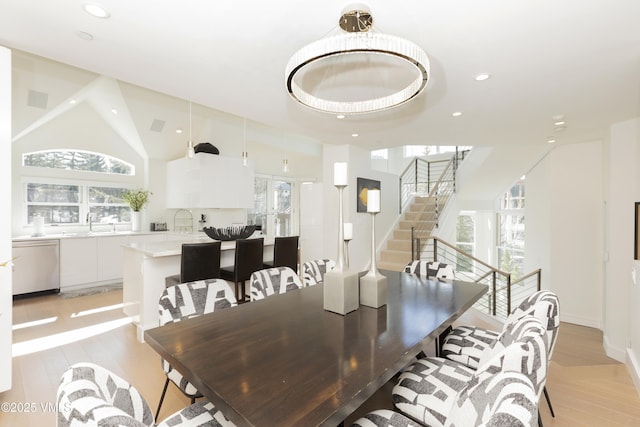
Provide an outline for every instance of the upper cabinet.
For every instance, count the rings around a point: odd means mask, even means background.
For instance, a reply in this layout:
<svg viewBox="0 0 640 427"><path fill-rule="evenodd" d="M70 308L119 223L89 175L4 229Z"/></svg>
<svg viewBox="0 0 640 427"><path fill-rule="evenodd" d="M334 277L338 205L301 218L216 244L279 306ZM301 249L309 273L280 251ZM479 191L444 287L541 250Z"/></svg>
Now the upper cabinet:
<svg viewBox="0 0 640 427"><path fill-rule="evenodd" d="M167 208L254 208L254 170L251 162L246 166L242 166L242 158L221 156L204 153L197 153L194 159L182 158L167 163Z"/></svg>

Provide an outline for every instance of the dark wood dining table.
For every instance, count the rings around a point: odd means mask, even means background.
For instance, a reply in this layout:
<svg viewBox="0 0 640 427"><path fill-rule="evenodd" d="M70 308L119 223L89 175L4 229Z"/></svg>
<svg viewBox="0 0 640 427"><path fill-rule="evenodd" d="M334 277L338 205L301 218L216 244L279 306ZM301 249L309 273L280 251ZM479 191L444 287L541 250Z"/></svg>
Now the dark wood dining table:
<svg viewBox="0 0 640 427"><path fill-rule="evenodd" d="M337 426L422 351L423 344L435 338L487 291L486 286L458 281L447 282L422 279L412 274L380 270L388 279L388 303L379 309L362 306L345 316L323 310L323 290L320 284L145 331L145 341L196 386L199 391L238 426Z"/></svg>

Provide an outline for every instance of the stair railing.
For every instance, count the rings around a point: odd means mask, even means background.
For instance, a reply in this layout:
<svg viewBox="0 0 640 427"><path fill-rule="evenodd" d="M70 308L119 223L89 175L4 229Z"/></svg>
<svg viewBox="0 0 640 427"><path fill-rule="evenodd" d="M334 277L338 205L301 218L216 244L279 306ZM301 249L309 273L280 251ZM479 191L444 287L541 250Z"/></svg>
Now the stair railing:
<svg viewBox="0 0 640 427"><path fill-rule="evenodd" d="M541 270L537 269L519 278L512 280L512 273L506 272L492 266L455 246L437 237L431 236L424 238L413 234L414 230L412 228L412 255L414 260L423 259L437 261L453 265L457 280L473 282L483 284L489 288L486 299L482 299L473 306L480 310L494 316L506 318L514 306L532 293L541 289Z"/></svg>

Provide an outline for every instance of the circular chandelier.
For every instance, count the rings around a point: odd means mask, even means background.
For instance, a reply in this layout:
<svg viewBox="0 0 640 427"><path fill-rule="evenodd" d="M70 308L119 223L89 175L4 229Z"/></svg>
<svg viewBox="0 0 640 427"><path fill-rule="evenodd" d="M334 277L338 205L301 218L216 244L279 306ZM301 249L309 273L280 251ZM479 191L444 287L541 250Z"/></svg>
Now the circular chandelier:
<svg viewBox="0 0 640 427"><path fill-rule="evenodd" d="M347 115L377 112L403 104L419 95L426 87L430 73L428 57L424 51L414 43L399 37L368 31L372 28L373 19L366 7L361 5L346 7L339 22L342 33L323 38L299 49L289 60L285 70L287 90L293 99L308 107L322 112ZM401 81L400 87L395 87L386 93L373 95L364 93L361 87L359 99L344 99L352 86L359 86L363 78L353 78L354 73L369 73L368 79L373 79L371 86L385 86L379 77L383 74L400 67L404 79L392 78L386 79L394 82ZM336 83L332 93L320 95L318 89L323 79L326 84L328 74L334 75L333 80L337 81L341 74L350 74L354 84ZM340 58L343 60L341 71L335 71L335 61ZM387 61L382 65L375 66L376 61Z"/></svg>

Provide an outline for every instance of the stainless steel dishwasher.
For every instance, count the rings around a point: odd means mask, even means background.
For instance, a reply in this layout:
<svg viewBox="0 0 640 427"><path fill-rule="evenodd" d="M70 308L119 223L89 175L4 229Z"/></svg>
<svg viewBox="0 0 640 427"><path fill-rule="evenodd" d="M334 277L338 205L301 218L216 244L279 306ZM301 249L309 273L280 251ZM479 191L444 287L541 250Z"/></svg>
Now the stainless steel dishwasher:
<svg viewBox="0 0 640 427"><path fill-rule="evenodd" d="M36 240L14 241L12 245L13 259L13 295L19 295L44 291L59 291L60 285L59 262L59 240L50 239L46 240Z"/></svg>

